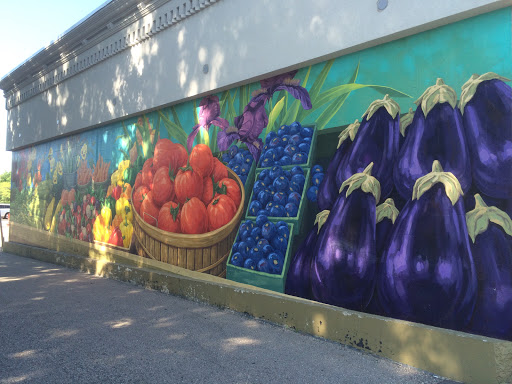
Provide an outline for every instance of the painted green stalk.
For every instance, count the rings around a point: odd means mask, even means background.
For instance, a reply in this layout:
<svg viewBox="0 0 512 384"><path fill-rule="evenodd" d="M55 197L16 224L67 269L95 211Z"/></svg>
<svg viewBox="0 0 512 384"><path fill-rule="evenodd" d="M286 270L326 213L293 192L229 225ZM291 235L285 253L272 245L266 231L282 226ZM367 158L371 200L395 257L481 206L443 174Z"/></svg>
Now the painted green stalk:
<svg viewBox="0 0 512 384"><path fill-rule="evenodd" d="M387 198L385 202L378 206L377 205L376 212L376 223L378 223L384 219L385 218L387 218L391 220L393 224L394 224L397 217L399 213L398 209L395 206L394 202L392 198Z"/></svg>
<svg viewBox="0 0 512 384"><path fill-rule="evenodd" d="M433 109L435 105L447 102L453 108L455 108L457 103L457 95L454 89L450 87L444 83L443 79L438 78L435 85L428 88L425 91L415 102L416 105L421 108L426 119L429 112Z"/></svg>
<svg viewBox="0 0 512 384"><path fill-rule="evenodd" d="M445 187L446 194L454 206L460 196L463 196L463 192L460 183L453 173L449 172L444 172L439 160L434 160L432 167L432 172L416 180L414 187L413 186L412 200L419 199L422 195L433 187L436 183L442 183Z"/></svg>
<svg viewBox="0 0 512 384"><path fill-rule="evenodd" d="M362 173L358 173L353 175L348 179L342 183L339 192L341 193L345 186L349 186L346 193L347 199L351 193L356 190L359 189L366 193L371 193L374 197L376 202L378 202L380 198L381 189L380 188L380 183L375 177L371 176L371 172L374 164L372 161L365 169Z"/></svg>
<svg viewBox="0 0 512 384"><path fill-rule="evenodd" d="M508 235L512 236L512 221L508 214L494 206L488 207L480 195L479 193L474 196L475 200L475 208L471 211L466 213L466 221L469 235L474 244L477 236L481 233L485 232L491 222L500 226Z"/></svg>

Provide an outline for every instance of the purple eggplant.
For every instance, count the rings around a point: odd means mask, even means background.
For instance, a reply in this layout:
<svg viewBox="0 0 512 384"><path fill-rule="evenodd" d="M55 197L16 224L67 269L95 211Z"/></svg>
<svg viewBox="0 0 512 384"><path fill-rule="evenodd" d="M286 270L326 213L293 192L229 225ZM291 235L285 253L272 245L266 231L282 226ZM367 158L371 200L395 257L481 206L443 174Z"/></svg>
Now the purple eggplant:
<svg viewBox="0 0 512 384"><path fill-rule="evenodd" d="M512 199L512 193L512 135L512 88L503 81L510 81L494 73L487 73L481 76L474 75L463 85L459 107L463 117L463 122L466 132L468 146L471 157L473 179L479 191L491 197L503 199Z"/></svg>
<svg viewBox="0 0 512 384"><path fill-rule="evenodd" d="M440 163L436 159L432 166L432 172L418 179L415 184L412 199L408 201L396 220L388 243L382 257L377 278L377 287L379 302L387 315L402 319L453 329L462 329L470 320L476 301L477 284L475 268L470 248L460 183L452 173L443 171Z"/></svg>
<svg viewBox="0 0 512 384"><path fill-rule="evenodd" d="M320 210L330 210L337 198L339 193L339 188L336 183L336 173L343 158L348 151L358 131L360 124L357 119L353 124L351 124L344 130L340 133L338 145L337 149L328 167L324 177L319 187L317 197L317 203Z"/></svg>
<svg viewBox="0 0 512 384"><path fill-rule="evenodd" d="M317 216L314 227L311 229L306 238L299 247L292 260L288 271L285 289L285 293L291 295L308 299L312 299L311 290L311 283L310 278L311 264L313 257L313 251L320 231L330 211L322 211Z"/></svg>
<svg viewBox="0 0 512 384"><path fill-rule="evenodd" d="M377 259L380 260L385 245L391 233L392 228L398 216L399 212L395 206L393 199L389 198L384 202L376 208L376 241Z"/></svg>
<svg viewBox="0 0 512 384"><path fill-rule="evenodd" d="M443 79L437 79L436 85L429 87L416 102L417 106L413 121L407 130L407 135L394 166L393 177L396 188L400 195L407 200L411 198L414 185L417 179L429 173L434 160L438 160L444 167L446 171L453 173L460 183L464 194L468 191L471 185L471 164L462 122L460 111L456 108L457 96L452 88L444 84Z"/></svg>
<svg viewBox="0 0 512 384"><path fill-rule="evenodd" d="M339 195L319 235L314 251L314 257L311 269L311 283L313 298L318 301L355 310L364 310L372 297L376 270L376 242L375 237L376 215L376 202L380 197L380 185L378 180L371 175L373 162L361 173L357 173L344 182L341 186Z"/></svg>
<svg viewBox="0 0 512 384"><path fill-rule="evenodd" d="M399 150L401 149L405 140L407 128L410 126L413 120L414 116L414 112L412 108L409 108L409 112L400 117L400 126L399 124L400 129L399 142Z"/></svg>
<svg viewBox="0 0 512 384"><path fill-rule="evenodd" d="M381 198L384 199L388 197L392 190L393 186L393 180L392 176L394 163L398 154L399 132L399 113L400 109L397 103L386 95L383 100L376 100L372 102L363 116L363 119L354 141L349 150L341 161L336 174L336 185L339 189L343 182L353 175L360 172L371 162L375 164L373 172L373 176L381 183Z"/></svg>
<svg viewBox="0 0 512 384"><path fill-rule="evenodd" d="M466 218L469 235L471 239L471 248L475 265L478 282L478 294L474 313L468 328L472 332L488 336L512 340L512 221L506 213L495 207L488 207L478 193L475 197L475 209L466 214Z"/></svg>

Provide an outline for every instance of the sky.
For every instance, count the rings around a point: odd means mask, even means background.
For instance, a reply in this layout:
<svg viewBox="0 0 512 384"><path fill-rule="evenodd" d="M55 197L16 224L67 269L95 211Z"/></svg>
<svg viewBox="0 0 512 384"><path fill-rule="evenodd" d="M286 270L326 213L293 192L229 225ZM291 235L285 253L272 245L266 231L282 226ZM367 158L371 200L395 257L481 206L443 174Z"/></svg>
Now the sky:
<svg viewBox="0 0 512 384"><path fill-rule="evenodd" d="M26 0L22 1L0 0L0 27L1 31L0 44L1 59L0 64L0 78L2 78L38 51L48 45L75 24L96 9L107 2L107 0L90 0L80 1L58 0ZM11 169L11 153L6 151L6 137L7 115L5 108L5 99L1 90L0 120L0 174Z"/></svg>

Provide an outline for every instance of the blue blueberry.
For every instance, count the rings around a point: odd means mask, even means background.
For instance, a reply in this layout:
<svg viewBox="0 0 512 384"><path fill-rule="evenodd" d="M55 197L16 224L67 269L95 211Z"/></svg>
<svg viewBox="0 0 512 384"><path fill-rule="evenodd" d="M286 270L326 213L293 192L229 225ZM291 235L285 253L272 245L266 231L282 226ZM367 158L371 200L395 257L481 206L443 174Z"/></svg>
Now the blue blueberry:
<svg viewBox="0 0 512 384"><path fill-rule="evenodd" d="M264 190L259 192L257 198L259 202L260 202L262 207L267 205L272 199L272 195L270 191L266 189Z"/></svg>
<svg viewBox="0 0 512 384"><path fill-rule="evenodd" d="M318 164L312 167L312 173L313 175L317 173L323 173L324 171L322 166Z"/></svg>
<svg viewBox="0 0 512 384"><path fill-rule="evenodd" d="M305 138L307 137L310 138L313 136L313 129L309 127L302 127L300 131L301 136Z"/></svg>
<svg viewBox="0 0 512 384"><path fill-rule="evenodd" d="M274 150L273 149L269 149L264 153L264 157L267 158L268 158L273 161L274 160L276 159L276 154Z"/></svg>
<svg viewBox="0 0 512 384"><path fill-rule="evenodd" d="M275 204L270 211L270 215L273 217L284 217L286 212L283 206L278 204Z"/></svg>
<svg viewBox="0 0 512 384"><path fill-rule="evenodd" d="M280 159L283 156L284 152L284 148L283 146L279 146L275 148L274 147L274 151L276 155L276 159Z"/></svg>
<svg viewBox="0 0 512 384"><path fill-rule="evenodd" d="M315 186L319 187L324 177L324 173L320 172L319 172L315 174L314 174L312 178L312 185Z"/></svg>
<svg viewBox="0 0 512 384"><path fill-rule="evenodd" d="M283 205L285 205L287 201L287 197L285 193L283 192L278 192L273 195L273 201L278 204Z"/></svg>
<svg viewBox="0 0 512 384"><path fill-rule="evenodd" d="M280 137L275 137L270 141L269 146L269 148L274 148L278 147L282 145Z"/></svg>
<svg viewBox="0 0 512 384"><path fill-rule="evenodd" d="M277 229L278 228L281 226L286 226L287 228L288 224L285 221L281 220L279 222L278 220L275 224Z"/></svg>
<svg viewBox="0 0 512 384"><path fill-rule="evenodd" d="M244 164L240 166L240 175L245 176L247 176L249 171L249 167L244 163Z"/></svg>
<svg viewBox="0 0 512 384"><path fill-rule="evenodd" d="M265 211L266 209L269 213L269 217L270 216L270 212L274 205L273 201L270 201L270 203L269 201L265 207Z"/></svg>
<svg viewBox="0 0 512 384"><path fill-rule="evenodd" d="M286 216L289 217L297 217L298 211L298 206L293 203L289 203L285 205Z"/></svg>
<svg viewBox="0 0 512 384"><path fill-rule="evenodd" d="M302 152L297 152L299 153L295 153L292 158L292 164L303 164L307 163L308 159L308 155L306 153Z"/></svg>
<svg viewBox="0 0 512 384"><path fill-rule="evenodd" d="M272 241L272 238L275 237L276 231L276 229L275 224L269 221L265 223L262 228L262 233L261 231L263 238L264 238L270 241Z"/></svg>
<svg viewBox="0 0 512 384"><path fill-rule="evenodd" d="M253 189L254 194L256 195L261 191L265 189L266 187L265 183L261 180L257 180L254 184Z"/></svg>
<svg viewBox="0 0 512 384"><path fill-rule="evenodd" d="M269 254L274 252L274 250L272 246L267 242L267 244L262 247L262 250L265 257L268 257Z"/></svg>
<svg viewBox="0 0 512 384"><path fill-rule="evenodd" d="M282 236L274 236L271 241L271 245L275 248L273 249L279 250L283 252L286 252L287 247L288 243L287 239L286 239Z"/></svg>
<svg viewBox="0 0 512 384"><path fill-rule="evenodd" d="M231 159L228 164L228 166L231 170L232 169L237 165L234 159Z"/></svg>
<svg viewBox="0 0 512 384"><path fill-rule="evenodd" d="M239 228L239 240L241 240L242 234L243 233L248 230L247 224L245 222L241 224Z"/></svg>
<svg viewBox="0 0 512 384"><path fill-rule="evenodd" d="M258 176L258 180L263 180L270 175L270 171L269 169L265 169L261 171Z"/></svg>
<svg viewBox="0 0 512 384"><path fill-rule="evenodd" d="M305 184L306 180L304 175L296 174L297 175L293 175L291 179L290 184L295 192L301 193Z"/></svg>
<svg viewBox="0 0 512 384"><path fill-rule="evenodd" d="M299 123L297 122L295 122L290 125L290 135L296 135L300 133L300 128L301 128Z"/></svg>
<svg viewBox="0 0 512 384"><path fill-rule="evenodd" d="M279 127L277 134L280 137L282 137L289 134L289 126L283 125Z"/></svg>
<svg viewBox="0 0 512 384"><path fill-rule="evenodd" d="M242 256L247 257L248 257L251 247L245 242L243 241L241 242L240 242L238 247L238 251Z"/></svg>
<svg viewBox="0 0 512 384"><path fill-rule="evenodd" d="M309 201L315 202L317 201L318 187L316 186L311 186L307 191L306 195Z"/></svg>
<svg viewBox="0 0 512 384"><path fill-rule="evenodd" d="M273 180L268 176L264 178L263 181L266 186L269 187L272 185Z"/></svg>
<svg viewBox="0 0 512 384"><path fill-rule="evenodd" d="M240 170L241 168L239 164L236 164L232 169L235 173L240 174Z"/></svg>
<svg viewBox="0 0 512 384"><path fill-rule="evenodd" d="M301 199L301 194L297 192L294 191L289 194L287 199L287 203L292 203L298 206L300 205Z"/></svg>
<svg viewBox="0 0 512 384"><path fill-rule="evenodd" d="M281 137L281 146L285 148L289 144L290 136L288 135L286 135Z"/></svg>
<svg viewBox="0 0 512 384"><path fill-rule="evenodd" d="M254 241L258 241L261 237L261 227L259 226L257 226L253 228L250 233L250 236L256 240Z"/></svg>
<svg viewBox="0 0 512 384"><path fill-rule="evenodd" d="M283 175L283 169L279 166L274 166L270 169L268 177L270 177L270 179L274 180Z"/></svg>
<svg viewBox="0 0 512 384"><path fill-rule="evenodd" d="M257 216L258 213L263 207L259 201L255 200L253 200L250 205L249 208L249 212L250 216Z"/></svg>
<svg viewBox="0 0 512 384"><path fill-rule="evenodd" d="M242 183L244 185L246 184L248 176L246 175L242 175L240 176L239 176Z"/></svg>
<svg viewBox="0 0 512 384"><path fill-rule="evenodd" d="M302 142L298 146L300 152L305 152L303 153L309 154L310 150L310 144Z"/></svg>
<svg viewBox="0 0 512 384"><path fill-rule="evenodd" d="M237 164L242 164L244 161L244 155L240 152L239 152L234 156L234 160L235 160Z"/></svg>
<svg viewBox="0 0 512 384"><path fill-rule="evenodd" d="M306 137L304 138L303 138L302 142L307 144L311 146L312 139L310 137Z"/></svg>
<svg viewBox="0 0 512 384"><path fill-rule="evenodd" d="M271 271L271 265L268 259L263 258L259 260L259 261L257 264L257 270L261 272L268 273L272 272Z"/></svg>
<svg viewBox="0 0 512 384"><path fill-rule="evenodd" d="M256 245L256 241L254 240L255 239L249 236L245 239L245 243L251 248L255 246Z"/></svg>
<svg viewBox="0 0 512 384"><path fill-rule="evenodd" d="M272 131L268 133L265 139L265 143L269 144L268 143L274 138L277 137L277 133Z"/></svg>
<svg viewBox="0 0 512 384"><path fill-rule="evenodd" d="M262 249L255 245L255 246L251 248L250 255L250 257L254 260L258 260L262 257L264 256Z"/></svg>
<svg viewBox="0 0 512 384"><path fill-rule="evenodd" d="M242 241L246 241L247 238L250 237L251 233L251 231L247 229L245 230L244 231L240 233L240 240Z"/></svg>
<svg viewBox="0 0 512 384"><path fill-rule="evenodd" d="M278 225L277 233L278 235L284 237L285 239L289 239L290 233L288 225L280 225L279 227Z"/></svg>
<svg viewBox="0 0 512 384"><path fill-rule="evenodd" d="M222 161L225 163L230 163L228 162L232 159L231 158L228 153L226 153L222 155Z"/></svg>
<svg viewBox="0 0 512 384"><path fill-rule="evenodd" d="M260 209L262 210L258 211L258 216L264 216L268 217L270 215L269 211L265 209Z"/></svg>
<svg viewBox="0 0 512 384"><path fill-rule="evenodd" d="M284 157L283 155L279 161L279 165L281 166L285 166L293 164L292 163L292 158L288 157L290 156L285 155Z"/></svg>
<svg viewBox="0 0 512 384"><path fill-rule="evenodd" d="M268 255L267 259L269 262L272 273L277 274L281 274L283 268L284 262L284 257L275 252Z"/></svg>
<svg viewBox="0 0 512 384"><path fill-rule="evenodd" d="M261 249L263 250L263 249L266 245L270 245L270 241L269 243L268 239L262 238L257 242L256 246Z"/></svg>
<svg viewBox="0 0 512 384"><path fill-rule="evenodd" d="M287 179L290 180L292 176L291 171L289 170L284 170L284 174Z"/></svg>
<svg viewBox="0 0 512 384"><path fill-rule="evenodd" d="M242 267L244 264L245 259L244 258L239 252L235 252L237 253L232 254L231 259L231 264L238 267Z"/></svg>
<svg viewBox="0 0 512 384"><path fill-rule="evenodd" d="M298 152L298 148L294 145L288 144L284 149L284 153L285 155L293 158L294 155Z"/></svg>
<svg viewBox="0 0 512 384"><path fill-rule="evenodd" d="M230 154L231 158L234 158L235 156L238 152L238 147L236 145L232 145L229 149L229 156Z"/></svg>
<svg viewBox="0 0 512 384"><path fill-rule="evenodd" d="M247 229L250 233L255 226L254 222L251 220L246 220L245 222L247 226Z"/></svg>
<svg viewBox="0 0 512 384"><path fill-rule="evenodd" d="M252 164L254 159L253 159L252 155L249 155L244 157L244 164L245 164L250 168Z"/></svg>
<svg viewBox="0 0 512 384"><path fill-rule="evenodd" d="M290 137L289 141L291 145L298 146L302 141L302 139L300 135L295 134Z"/></svg>
<svg viewBox="0 0 512 384"><path fill-rule="evenodd" d="M288 189L290 181L283 175L275 179L272 185L276 190L277 191L285 191Z"/></svg>
<svg viewBox="0 0 512 384"><path fill-rule="evenodd" d="M264 215L258 215L256 219L256 226L261 228L268 220L268 217ZM261 236L261 232L260 230L260 234Z"/></svg>
<svg viewBox="0 0 512 384"><path fill-rule="evenodd" d="M291 174L293 175L300 174L300 175L304 175L304 171L302 167L298 166L294 166L291 170Z"/></svg>
<svg viewBox="0 0 512 384"><path fill-rule="evenodd" d="M252 270L255 270L257 268L257 264L256 263L253 259L249 258L245 260L244 264L244 268Z"/></svg>
<svg viewBox="0 0 512 384"><path fill-rule="evenodd" d="M268 158L265 157L260 160L260 167L264 168L269 167L270 167L273 162L273 161Z"/></svg>

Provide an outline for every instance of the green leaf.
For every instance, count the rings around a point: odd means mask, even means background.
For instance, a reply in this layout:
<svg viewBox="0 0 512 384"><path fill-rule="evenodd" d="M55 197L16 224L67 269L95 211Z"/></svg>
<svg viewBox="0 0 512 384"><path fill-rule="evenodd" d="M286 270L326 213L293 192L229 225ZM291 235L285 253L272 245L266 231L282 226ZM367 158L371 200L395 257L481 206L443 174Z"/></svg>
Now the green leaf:
<svg viewBox="0 0 512 384"><path fill-rule="evenodd" d="M193 103L194 111L194 121L195 125L199 124L197 108L196 100L194 99Z"/></svg>
<svg viewBox="0 0 512 384"><path fill-rule="evenodd" d="M301 105L300 101L295 99L292 103L291 107L288 109L282 121L283 123L284 124L289 125L295 121L297 120L297 116L299 111L299 108Z"/></svg>
<svg viewBox="0 0 512 384"><path fill-rule="evenodd" d="M182 129L184 131L181 123L179 119L179 117L174 106L170 106L171 112L173 116L173 119L176 125Z"/></svg>
<svg viewBox="0 0 512 384"><path fill-rule="evenodd" d="M309 65L308 70L305 77L304 78L303 82L302 83L302 87L306 88L307 86L307 84L311 70L312 66L310 66Z"/></svg>
<svg viewBox="0 0 512 384"><path fill-rule="evenodd" d="M169 139L173 138L177 140L181 144L186 147L187 143L187 135L181 126L178 125L172 121L159 110L158 113L162 120L167 131Z"/></svg>
<svg viewBox="0 0 512 384"><path fill-rule="evenodd" d="M274 125L277 118L283 109L285 99L283 96L276 104L271 111L269 115L268 122L265 134L265 138L269 132L273 130L274 130Z"/></svg>
<svg viewBox="0 0 512 384"><path fill-rule="evenodd" d="M120 152L123 153L124 159L125 160L130 159L130 157L128 153L124 150L120 149Z"/></svg>
<svg viewBox="0 0 512 384"><path fill-rule="evenodd" d="M337 113L348 97L351 92L341 96L329 105L320 115L317 119L316 124L316 130L323 130L330 121Z"/></svg>
<svg viewBox="0 0 512 384"><path fill-rule="evenodd" d="M228 104L228 109L227 114L228 118L227 120L231 122L235 120L234 119L236 115L236 111L234 105L234 100L235 98L230 95L229 96L227 100Z"/></svg>
<svg viewBox="0 0 512 384"><path fill-rule="evenodd" d="M239 87L240 91L239 102L239 115L242 115L243 111L245 107L248 103L247 90L247 86L245 85Z"/></svg>

